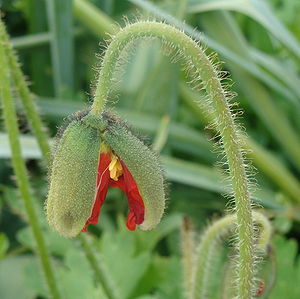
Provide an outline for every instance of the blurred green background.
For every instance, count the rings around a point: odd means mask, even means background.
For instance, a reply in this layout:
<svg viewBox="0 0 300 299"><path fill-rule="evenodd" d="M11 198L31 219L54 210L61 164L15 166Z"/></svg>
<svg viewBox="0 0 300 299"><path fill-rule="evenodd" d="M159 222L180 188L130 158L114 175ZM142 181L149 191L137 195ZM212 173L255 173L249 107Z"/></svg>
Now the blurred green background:
<svg viewBox="0 0 300 299"><path fill-rule="evenodd" d="M50 136L54 137L58 128L68 115L86 107L91 103L101 56L110 35L128 22L140 19L160 20L184 30L207 48L207 53L216 52L223 63L224 79L238 95L232 102L237 102L238 121L249 135L242 140L255 169L254 177L257 186L253 192L253 199L272 220L274 230L273 243L277 264L265 274L266 289L271 288L276 277L275 285L271 291L267 290L260 298L300 298L300 266L298 243L300 239L300 181L300 77L300 0L165 0L155 1L133 0L1 0L1 11L13 44ZM215 133L207 125L209 121L205 112L197 107L196 102L205 100L205 96L191 89L186 83L188 76L180 69L180 63L174 63L162 53L159 41L138 42L124 53L124 61L117 67L111 101L117 112L129 122L160 154L168 182L169 200L165 217L158 229L150 232L128 232L125 226L127 204L123 194L117 190L110 191L101 215L100 223L91 229L87 239L99 262L104 268L121 298L183 298L183 279L181 265L180 229L183 215L189 216L196 231L201 232L208 222L223 215L229 208L225 195L229 192L223 172L222 157L213 143ZM11 168L8 140L0 120L0 299L49 298L34 249L34 244ZM50 230L45 220L43 206L47 192L47 176L36 141L32 136L20 102L16 95L23 153L26 160L45 238L52 256L61 291L65 298L106 298L78 240L65 239ZM221 298L228 246L224 246L221 256L214 266L217 270L211 278L211 298Z"/></svg>

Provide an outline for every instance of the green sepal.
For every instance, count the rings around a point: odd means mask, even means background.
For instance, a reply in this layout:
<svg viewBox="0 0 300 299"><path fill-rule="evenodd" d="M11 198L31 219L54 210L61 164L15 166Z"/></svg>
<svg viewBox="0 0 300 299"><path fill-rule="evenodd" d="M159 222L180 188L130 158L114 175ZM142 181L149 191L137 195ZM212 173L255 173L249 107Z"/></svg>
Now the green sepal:
<svg viewBox="0 0 300 299"><path fill-rule="evenodd" d="M100 131L90 126L81 119L74 119L67 127L64 131L57 146L51 170L50 181L50 185L46 204L47 216L49 223L58 233L66 237L74 237L81 231L90 215L94 201L96 176L100 146ZM85 116L86 120L89 117Z"/></svg>
<svg viewBox="0 0 300 299"><path fill-rule="evenodd" d="M90 113L85 116L81 118L81 122L85 123L84 124L97 130L100 132L104 132L107 128L108 124L108 122L106 118L104 118L102 114L100 116L91 114Z"/></svg>
<svg viewBox="0 0 300 299"><path fill-rule="evenodd" d="M123 160L136 182L145 206L145 215L144 222L138 227L143 230L149 230L154 228L160 221L165 209L165 194L163 173L159 163L157 155L136 136L131 131L123 122L108 114L104 114L104 118L108 116L108 127L102 135L103 141L110 146L115 153Z"/></svg>

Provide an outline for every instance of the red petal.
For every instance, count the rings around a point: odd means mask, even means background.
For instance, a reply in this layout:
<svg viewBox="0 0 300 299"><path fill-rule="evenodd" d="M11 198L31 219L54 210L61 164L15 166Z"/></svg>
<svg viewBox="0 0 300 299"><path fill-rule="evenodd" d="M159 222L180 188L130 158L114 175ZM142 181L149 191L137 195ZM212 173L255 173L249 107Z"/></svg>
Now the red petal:
<svg viewBox="0 0 300 299"><path fill-rule="evenodd" d="M127 225L128 229L133 230L136 228L133 224L141 224L144 220L144 210L145 210L143 201L139 191L136 183L130 172L125 164L121 159L120 161L123 169L123 173L124 181L126 188L126 193L128 201L130 211L127 218ZM122 181L120 184L123 185Z"/></svg>
<svg viewBox="0 0 300 299"><path fill-rule="evenodd" d="M136 227L136 218L133 212L131 211L130 211L127 217L126 225L129 230L134 231Z"/></svg>
<svg viewBox="0 0 300 299"><path fill-rule="evenodd" d="M108 152L106 153L100 153L98 165L98 170L96 180L96 191L94 204L93 206L91 215L87 221L83 229L82 228L82 232L87 232L87 227L90 223L94 225L98 223L98 219L100 214L100 210L104 202L107 193L110 180L110 176L108 168L110 161L111 163L110 153Z"/></svg>

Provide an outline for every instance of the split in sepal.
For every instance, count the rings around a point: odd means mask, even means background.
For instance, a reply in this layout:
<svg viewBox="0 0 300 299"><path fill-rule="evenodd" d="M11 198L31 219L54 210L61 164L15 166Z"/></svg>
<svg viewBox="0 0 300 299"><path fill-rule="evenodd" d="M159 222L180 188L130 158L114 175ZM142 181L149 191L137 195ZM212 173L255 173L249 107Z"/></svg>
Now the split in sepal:
<svg viewBox="0 0 300 299"><path fill-rule="evenodd" d="M81 231L87 231L88 224L96 224L109 187L120 188L127 196L129 208L126 224L129 230L134 230L137 224L143 230L153 229L159 222L164 211L165 201L164 181L161 169L156 155L120 120L108 113L103 113L100 117L85 113L79 113L75 118L71 119L69 123L62 131L54 156L50 179L50 185L46 207L49 224L62 235L68 237L74 237Z"/></svg>

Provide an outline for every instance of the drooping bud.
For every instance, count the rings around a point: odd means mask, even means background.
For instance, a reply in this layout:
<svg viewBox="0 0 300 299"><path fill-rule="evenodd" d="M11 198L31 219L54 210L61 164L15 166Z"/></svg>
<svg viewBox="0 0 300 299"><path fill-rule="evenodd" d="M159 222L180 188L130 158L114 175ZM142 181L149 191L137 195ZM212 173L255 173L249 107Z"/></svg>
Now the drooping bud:
<svg viewBox="0 0 300 299"><path fill-rule="evenodd" d="M126 224L129 230L134 230L138 226L144 230L152 229L159 223L164 211L165 203L164 180L157 156L137 137L129 129L125 123L108 113L104 113L100 116L89 114L80 114L71 121L64 131L55 152L50 179L50 185L46 207L49 224L59 233L66 237L74 237L81 231L87 231L88 224L96 224L109 187L120 188L127 196L129 208Z"/></svg>
<svg viewBox="0 0 300 299"><path fill-rule="evenodd" d="M97 172L98 156L100 145L100 135L99 131L86 125L79 117L69 124L63 133L57 146L51 171L49 192L46 207L49 224L60 234L66 237L74 237L80 232L91 212L94 200L95 188L95 179Z"/></svg>

